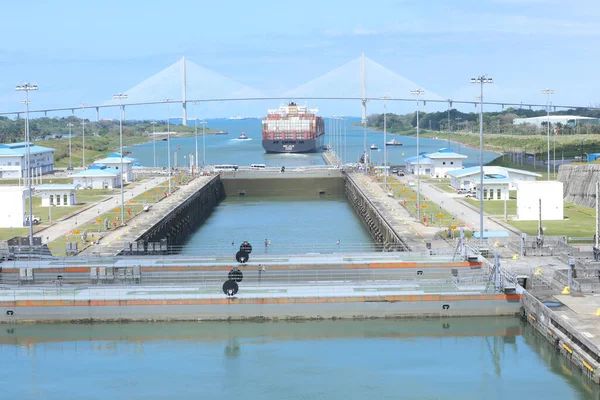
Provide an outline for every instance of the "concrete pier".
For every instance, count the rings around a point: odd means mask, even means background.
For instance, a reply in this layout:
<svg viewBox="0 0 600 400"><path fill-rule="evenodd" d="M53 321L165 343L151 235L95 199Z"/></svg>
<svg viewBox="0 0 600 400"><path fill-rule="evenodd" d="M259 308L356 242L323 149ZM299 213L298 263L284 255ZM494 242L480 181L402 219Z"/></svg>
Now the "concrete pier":
<svg viewBox="0 0 600 400"><path fill-rule="evenodd" d="M79 254L81 255L110 256L121 253L124 249L142 254L148 250L148 243L160 243L162 239L166 239L166 244L170 246L182 243L190 232L202 222L212 211L215 206L224 198L225 194L219 176L198 176L185 186L181 188L165 199L150 208L148 212L142 213L130 221L127 226L121 227L104 237L100 244L89 247ZM142 249L138 247L138 243L143 243ZM130 249L129 243L133 244Z"/></svg>

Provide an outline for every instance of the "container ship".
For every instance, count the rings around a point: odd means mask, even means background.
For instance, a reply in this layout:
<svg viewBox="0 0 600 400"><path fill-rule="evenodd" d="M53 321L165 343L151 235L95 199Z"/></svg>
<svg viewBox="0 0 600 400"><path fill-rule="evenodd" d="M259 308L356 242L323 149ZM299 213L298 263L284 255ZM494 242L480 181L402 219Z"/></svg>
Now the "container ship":
<svg viewBox="0 0 600 400"><path fill-rule="evenodd" d="M268 115L262 120L262 143L263 147L267 153L302 153L315 152L322 149L324 138L324 121L322 117L316 115L318 109L309 109L305 106L299 106L292 101L287 106L282 104L278 109L268 109Z"/></svg>

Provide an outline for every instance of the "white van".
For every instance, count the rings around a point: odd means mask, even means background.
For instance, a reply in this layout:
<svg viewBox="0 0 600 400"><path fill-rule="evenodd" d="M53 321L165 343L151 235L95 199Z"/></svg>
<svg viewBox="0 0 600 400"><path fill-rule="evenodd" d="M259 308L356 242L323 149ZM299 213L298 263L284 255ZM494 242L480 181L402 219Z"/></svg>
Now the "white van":
<svg viewBox="0 0 600 400"><path fill-rule="evenodd" d="M264 164L251 164L250 167L251 169L258 170L262 170L266 169L266 165Z"/></svg>

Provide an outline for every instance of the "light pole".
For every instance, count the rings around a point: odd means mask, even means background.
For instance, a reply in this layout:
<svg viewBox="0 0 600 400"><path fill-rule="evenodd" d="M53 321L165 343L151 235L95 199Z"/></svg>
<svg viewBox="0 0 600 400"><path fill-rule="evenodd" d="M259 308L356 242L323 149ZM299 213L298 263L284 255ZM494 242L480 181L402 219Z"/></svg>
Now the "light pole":
<svg viewBox="0 0 600 400"><path fill-rule="evenodd" d="M194 103L194 112L195 132L195 164L196 174L198 170L198 140L197 119L197 106L198 102L194 100L193 105ZM203 132L203 142L204 140L204 130Z"/></svg>
<svg viewBox="0 0 600 400"><path fill-rule="evenodd" d="M73 124L71 123L67 123L67 125L69 129L69 170L71 170L73 169L72 164L72 155L71 136L71 129L73 126Z"/></svg>
<svg viewBox="0 0 600 400"><path fill-rule="evenodd" d="M549 99L550 95L555 93L556 92L552 89L543 89L541 94L545 94L547 98L547 102L546 106L547 112L547 164L548 182L550 179L550 123L549 114L550 110L549 105Z"/></svg>
<svg viewBox="0 0 600 400"><path fill-rule="evenodd" d="M151 123L153 128L153 165L155 169L157 165L156 154L156 144L155 127L157 123L156 121L152 121Z"/></svg>
<svg viewBox="0 0 600 400"><path fill-rule="evenodd" d="M28 183L29 211L29 247L33 246L33 224L32 201L32 192L30 164L30 149L29 126L29 104L28 95L29 91L33 91L38 90L38 86L27 83L23 83L25 84L16 86L16 91L25 91L26 95L25 105L26 107L26 130L25 134L26 148L26 165L27 171L26 175Z"/></svg>
<svg viewBox="0 0 600 400"><path fill-rule="evenodd" d="M203 126L202 125L203 144L203 167L206 166L206 148L205 131L205 127L207 123L208 122L204 120L200 122Z"/></svg>
<svg viewBox="0 0 600 400"><path fill-rule="evenodd" d="M84 170L85 168L85 117L84 115L85 111L85 107L87 106L86 102L81 104L82 110L82 166Z"/></svg>
<svg viewBox="0 0 600 400"><path fill-rule="evenodd" d="M417 123L416 127L417 127L416 135L417 141L416 145L417 157L417 213L418 221L421 222L421 215L420 194L421 190L420 185L420 153L419 130L420 132L419 123L419 96L425 93L423 89L417 89L415 90L411 90L410 93L416 96L417 108Z"/></svg>
<svg viewBox="0 0 600 400"><path fill-rule="evenodd" d="M124 106L121 101L125 99L129 96L127 94L119 93L115 95L114 94L113 99L119 100L120 105L119 109L120 113L119 117L120 139L120 164L121 182L120 186L121 204L121 225L125 225L124 214L124 192L123 185L124 187L123 166L123 135L122 122L124 111Z"/></svg>
<svg viewBox="0 0 600 400"><path fill-rule="evenodd" d="M450 147L450 122L451 102L449 98L448 101L448 120L447 139L447 145L449 149Z"/></svg>
<svg viewBox="0 0 600 400"><path fill-rule="evenodd" d="M493 79L485 75L483 75L475 78L471 78L471 83L478 84L480 85L480 95L479 99L480 103L480 167L480 233L480 242L483 242L483 234L484 230L483 225L483 192L483 183L484 179L483 164L483 85L493 83Z"/></svg>
<svg viewBox="0 0 600 400"><path fill-rule="evenodd" d="M168 166L168 190L169 196L171 193L171 161L170 140L170 102L173 100L168 98L164 100L167 104L168 117L167 122L167 134Z"/></svg>
<svg viewBox="0 0 600 400"><path fill-rule="evenodd" d="M387 169L388 160L387 155L387 102L390 98L390 96L386 95L381 98L384 100L384 189L387 194L387 174L388 176Z"/></svg>
<svg viewBox="0 0 600 400"><path fill-rule="evenodd" d="M457 132L458 148L458 152L460 155L460 147L461 143L459 137L458 138L459 134L458 133L460 129L460 120L463 118L459 117L456 117L455 119L457 122L456 130Z"/></svg>

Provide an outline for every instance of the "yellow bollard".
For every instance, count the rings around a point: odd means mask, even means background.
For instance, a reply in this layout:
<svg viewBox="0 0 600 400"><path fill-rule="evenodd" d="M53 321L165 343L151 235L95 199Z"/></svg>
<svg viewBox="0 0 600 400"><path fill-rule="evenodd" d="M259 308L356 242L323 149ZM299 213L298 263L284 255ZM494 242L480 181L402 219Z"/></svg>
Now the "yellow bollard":
<svg viewBox="0 0 600 400"><path fill-rule="evenodd" d="M570 288L569 286L565 286L565 287L561 292L561 294L565 295L569 295L570 293Z"/></svg>
<svg viewBox="0 0 600 400"><path fill-rule="evenodd" d="M515 255L511 258L514 260L516 260L520 257L519 256L518 254L513 254Z"/></svg>
<svg viewBox="0 0 600 400"><path fill-rule="evenodd" d="M595 316L600 316L600 309L598 309L595 314Z"/></svg>
<svg viewBox="0 0 600 400"><path fill-rule="evenodd" d="M538 268L535 272L534 275L538 275L536 276L542 275L542 268Z"/></svg>

